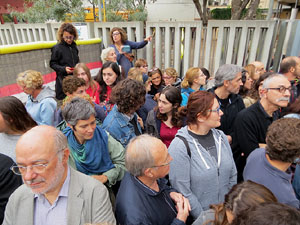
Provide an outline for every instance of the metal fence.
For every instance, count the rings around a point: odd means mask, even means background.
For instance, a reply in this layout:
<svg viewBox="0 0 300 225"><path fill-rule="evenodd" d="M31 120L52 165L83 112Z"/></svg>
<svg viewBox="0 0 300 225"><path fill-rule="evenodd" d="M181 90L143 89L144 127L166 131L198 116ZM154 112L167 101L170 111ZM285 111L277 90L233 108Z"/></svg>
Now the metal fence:
<svg viewBox="0 0 300 225"><path fill-rule="evenodd" d="M87 38L93 38L98 37L102 38L103 47L107 47L111 44L109 31L112 27L121 27L125 29L128 35L128 39L134 41L142 41L144 37L155 33L153 40L147 47L136 52L136 58L146 58L150 67L155 66L163 69L169 67L173 67L183 76L189 67L193 66L200 67L207 67L212 75L220 65L227 63L231 63L243 66L256 60L261 61L265 64L266 68L272 68L276 72L283 54L282 50L285 40L288 21L283 20L261 21L234 21L210 20L207 27L203 27L201 21L175 22L148 22L144 24L141 22L96 22L86 23L88 33ZM0 45L9 45L30 42L56 40L55 35L61 23L49 23L47 24L8 24L0 25ZM299 31L297 31L300 26L299 20L294 20L292 26L292 32L289 38L286 55L299 54Z"/></svg>

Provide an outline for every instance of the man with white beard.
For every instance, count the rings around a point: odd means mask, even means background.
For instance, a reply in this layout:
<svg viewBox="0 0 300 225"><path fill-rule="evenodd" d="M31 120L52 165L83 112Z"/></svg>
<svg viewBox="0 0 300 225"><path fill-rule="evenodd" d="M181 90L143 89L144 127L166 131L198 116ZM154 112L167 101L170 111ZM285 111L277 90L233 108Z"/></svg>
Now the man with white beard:
<svg viewBox="0 0 300 225"><path fill-rule="evenodd" d="M69 151L66 138L61 132L50 126L39 126L31 129L21 136L16 146L16 159L17 165L12 167L13 172L22 176L24 184L15 191L11 196L7 205L3 225L58 225L82 225L86 223L91 223L108 222L115 225L115 220L109 198L108 191L102 183L90 177L71 169L68 165Z"/></svg>
<svg viewBox="0 0 300 225"><path fill-rule="evenodd" d="M239 112L235 120L234 127L234 132L235 136L232 148L234 157L238 172L238 181L242 181L243 170L245 166L247 157L254 149L265 146L265 140L268 127L273 121L279 118L279 109L288 105L290 96L291 84L285 76L278 74L273 74L264 80L262 89L260 94L261 98L260 100L251 106Z"/></svg>

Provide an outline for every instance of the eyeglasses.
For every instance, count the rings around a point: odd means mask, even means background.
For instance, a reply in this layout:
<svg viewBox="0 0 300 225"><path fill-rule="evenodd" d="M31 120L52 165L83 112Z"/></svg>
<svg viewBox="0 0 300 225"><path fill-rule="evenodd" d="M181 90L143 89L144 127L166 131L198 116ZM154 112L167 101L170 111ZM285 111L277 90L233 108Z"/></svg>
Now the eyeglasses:
<svg viewBox="0 0 300 225"><path fill-rule="evenodd" d="M73 40L74 38L74 36L64 36L63 39L68 40Z"/></svg>
<svg viewBox="0 0 300 225"><path fill-rule="evenodd" d="M120 34L120 32L116 32L112 33L112 36L116 36Z"/></svg>
<svg viewBox="0 0 300 225"><path fill-rule="evenodd" d="M151 168L155 168L162 167L166 166L170 164L172 160L169 154L168 154L167 158L169 159L168 162L160 165L155 166L157 165L151 167Z"/></svg>
<svg viewBox="0 0 300 225"><path fill-rule="evenodd" d="M172 76L163 76L163 79L169 80L173 78Z"/></svg>
<svg viewBox="0 0 300 225"><path fill-rule="evenodd" d="M59 151L46 163L36 164L29 166L12 166L10 169L17 175L19 175L26 174L26 173L29 168L32 169L33 172L37 174L43 173L46 169L46 168L49 164L55 157L58 153L64 150L65 149L63 149Z"/></svg>
<svg viewBox="0 0 300 225"><path fill-rule="evenodd" d="M144 65L140 67L147 68L148 68L148 65Z"/></svg>
<svg viewBox="0 0 300 225"><path fill-rule="evenodd" d="M221 109L220 106L218 108L214 109L207 110L210 112L217 112L219 114Z"/></svg>
<svg viewBox="0 0 300 225"><path fill-rule="evenodd" d="M292 87L287 87L289 88L282 86L275 88L265 88L267 89L276 90L283 94L286 92L287 89L290 93L292 89Z"/></svg>

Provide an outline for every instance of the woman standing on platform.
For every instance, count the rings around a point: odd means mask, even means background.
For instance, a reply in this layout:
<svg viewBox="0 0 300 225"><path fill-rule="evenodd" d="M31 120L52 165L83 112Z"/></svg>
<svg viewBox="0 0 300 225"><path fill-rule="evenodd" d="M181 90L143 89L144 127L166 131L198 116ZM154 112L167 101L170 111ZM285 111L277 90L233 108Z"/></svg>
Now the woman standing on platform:
<svg viewBox="0 0 300 225"><path fill-rule="evenodd" d="M59 29L57 35L58 43L53 47L51 51L52 51L50 63L50 67L56 72L56 80L55 87L56 97L58 100L62 100L67 96L63 93L62 86L62 82L64 78L68 75L73 75L73 70L75 66L79 61L78 51L77 46L75 42L78 38L77 30L72 24L68 23L63 23Z"/></svg>
<svg viewBox="0 0 300 225"><path fill-rule="evenodd" d="M117 56L117 61L122 68L124 68L125 76L127 77L128 72L131 67L133 67L133 65L132 61L134 60L134 56L132 53L132 49L139 49L144 47L148 42L152 40L152 36L150 36L146 38L142 41L140 42L136 42L128 41L127 35L125 31L121 28L115 27L111 30L110 34L112 43L114 43L110 46L113 47Z"/></svg>

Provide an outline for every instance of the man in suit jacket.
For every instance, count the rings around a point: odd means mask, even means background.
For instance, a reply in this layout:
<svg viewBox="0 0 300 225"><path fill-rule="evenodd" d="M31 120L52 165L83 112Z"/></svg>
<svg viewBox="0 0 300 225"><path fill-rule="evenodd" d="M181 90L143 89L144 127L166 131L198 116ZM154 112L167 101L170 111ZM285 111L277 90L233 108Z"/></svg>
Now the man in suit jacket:
<svg viewBox="0 0 300 225"><path fill-rule="evenodd" d="M15 191L11 196L7 205L3 225L41 225L55 225L82 225L86 223L92 223L107 222L112 224L116 224L109 198L108 191L102 183L93 178L80 173L70 168L67 163L69 155L69 151L66 138L61 132L50 126L39 126L33 128L25 133L19 140L16 146L16 157L17 165L11 168L17 174L22 175L24 184Z"/></svg>

